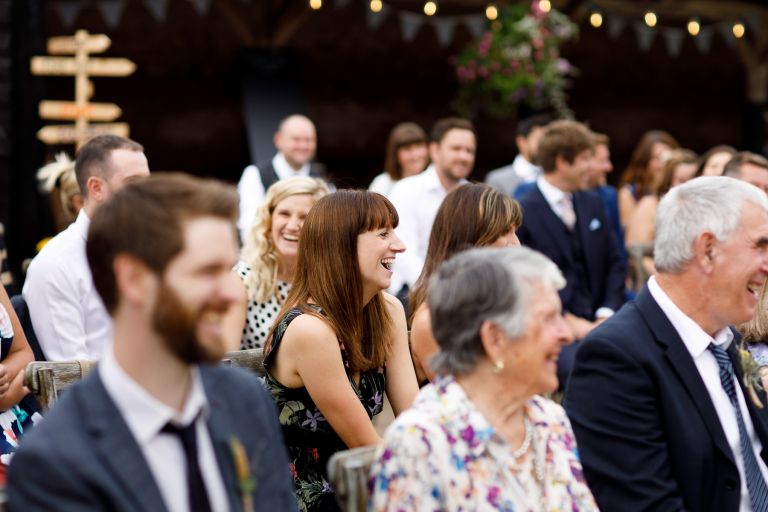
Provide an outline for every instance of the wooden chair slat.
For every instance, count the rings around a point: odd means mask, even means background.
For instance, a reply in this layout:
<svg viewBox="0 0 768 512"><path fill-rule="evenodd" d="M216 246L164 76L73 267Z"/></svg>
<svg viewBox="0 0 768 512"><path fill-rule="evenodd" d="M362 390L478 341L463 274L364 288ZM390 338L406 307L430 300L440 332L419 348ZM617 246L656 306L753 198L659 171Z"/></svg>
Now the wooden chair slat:
<svg viewBox="0 0 768 512"><path fill-rule="evenodd" d="M363 512L367 510L367 503L369 495L368 484L370 472L378 447L373 445L338 452L331 457L328 463L328 471L329 479L333 487L337 501L344 512Z"/></svg>

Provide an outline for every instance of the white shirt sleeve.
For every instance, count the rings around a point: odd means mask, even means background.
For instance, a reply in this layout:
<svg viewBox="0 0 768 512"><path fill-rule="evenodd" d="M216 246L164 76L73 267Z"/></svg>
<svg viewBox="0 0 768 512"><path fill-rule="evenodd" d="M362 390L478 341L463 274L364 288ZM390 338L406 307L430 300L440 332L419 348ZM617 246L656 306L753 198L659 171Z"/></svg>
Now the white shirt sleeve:
<svg viewBox="0 0 768 512"><path fill-rule="evenodd" d="M242 240L244 241L252 226L257 209L265 201L265 193L258 168L254 165L250 165L245 168L237 187L240 201L240 210L238 224Z"/></svg>
<svg viewBox="0 0 768 512"><path fill-rule="evenodd" d="M399 181L391 190L389 198L397 210L399 218L399 224L396 230L397 235L406 246L406 251L397 256L394 268L394 273L391 283L390 291L397 294L405 283L412 288L421 273L424 263L423 258L419 253L419 242L420 238L417 205L418 198L411 197L411 191L404 187L399 186Z"/></svg>

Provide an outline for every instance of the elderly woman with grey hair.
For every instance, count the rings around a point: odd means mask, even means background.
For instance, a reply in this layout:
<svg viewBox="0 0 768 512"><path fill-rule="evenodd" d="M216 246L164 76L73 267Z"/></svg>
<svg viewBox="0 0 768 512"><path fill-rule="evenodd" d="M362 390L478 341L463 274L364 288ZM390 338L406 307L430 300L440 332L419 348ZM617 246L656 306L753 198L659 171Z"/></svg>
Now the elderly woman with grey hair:
<svg viewBox="0 0 768 512"><path fill-rule="evenodd" d="M557 359L563 345L573 340L561 313L561 304L557 291L566 283L556 266L543 255L521 246L507 249L471 249L448 260L431 279L428 296L433 331L441 350L431 362L439 377L434 383L423 388L413 406L396 419L385 435L384 444L373 466L369 510L553 510L590 511L598 509L583 476L571 427L562 407L536 394L554 391L558 388Z"/></svg>

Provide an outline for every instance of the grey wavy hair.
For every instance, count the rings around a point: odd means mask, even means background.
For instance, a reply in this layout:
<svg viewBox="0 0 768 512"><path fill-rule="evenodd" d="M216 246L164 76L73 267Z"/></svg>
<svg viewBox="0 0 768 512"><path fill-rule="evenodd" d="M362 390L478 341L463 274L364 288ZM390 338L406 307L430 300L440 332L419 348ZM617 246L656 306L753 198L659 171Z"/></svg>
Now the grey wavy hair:
<svg viewBox="0 0 768 512"><path fill-rule="evenodd" d="M698 236L705 232L710 232L720 241L727 241L740 224L744 202L750 202L768 212L768 196L755 186L733 178L718 176L709 176L696 178L671 189L664 197L658 206L655 230L654 259L656 270L663 273L678 273L684 270L693 257L693 245Z"/></svg>
<svg viewBox="0 0 768 512"><path fill-rule="evenodd" d="M501 327L510 338L517 338L524 334L534 287L542 285L558 290L565 286L565 280L556 265L542 254L524 247L504 248L478 248L463 252L447 260L430 279L427 302L430 310L433 333L441 349L430 363L437 373L460 375L470 371L486 356L480 337L480 328L484 322L489 321Z"/></svg>

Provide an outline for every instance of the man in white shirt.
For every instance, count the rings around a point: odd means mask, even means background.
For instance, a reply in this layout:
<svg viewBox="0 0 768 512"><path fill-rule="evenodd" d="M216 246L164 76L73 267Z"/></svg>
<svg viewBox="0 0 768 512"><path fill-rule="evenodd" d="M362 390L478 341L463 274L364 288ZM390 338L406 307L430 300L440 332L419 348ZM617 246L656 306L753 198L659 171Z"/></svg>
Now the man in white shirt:
<svg viewBox="0 0 768 512"><path fill-rule="evenodd" d="M670 190L658 205L654 261L657 272L634 300L590 333L577 353L564 402L577 439L585 475L601 510L754 511L768 510L768 454L765 449L768 442L768 400L762 390L749 391L745 386L739 340L730 327L749 321L755 313L759 293L768 278L768 199L760 189L729 177L700 177Z"/></svg>
<svg viewBox="0 0 768 512"><path fill-rule="evenodd" d="M266 191L274 182L294 176L308 176L325 179L326 175L323 166L311 162L316 152L317 139L315 126L310 119L302 115L292 115L282 120L274 137L274 143L278 151L270 162L246 167L238 184L238 191L240 198L240 211L238 225L242 241L246 238L252 226L257 209L265 200Z"/></svg>
<svg viewBox="0 0 768 512"><path fill-rule="evenodd" d="M252 372L219 365L231 336L239 337L240 328L232 331L226 321L231 309L241 307L242 282L231 270L239 257L236 231L237 195L232 186L179 174L158 175L124 187L102 206L91 224L86 252L96 287L114 321L114 341L93 373L71 388L44 422L29 433L10 466L8 483L9 506L15 510L36 511L107 510L121 512L136 511L223 512L257 507L261 510L296 510L296 505L287 457L273 401Z"/></svg>
<svg viewBox="0 0 768 512"><path fill-rule="evenodd" d="M148 162L141 145L129 139L112 135L94 137L78 151L74 170L85 203L75 222L48 242L29 265L22 294L28 305L33 328L43 352L49 361L99 359L111 337L111 321L95 289L85 256L86 236L94 211L127 182L149 176Z"/></svg>
<svg viewBox="0 0 768 512"><path fill-rule="evenodd" d="M458 118L445 118L437 121L432 129L429 150L432 163L425 171L417 175L402 179L395 184L390 193L389 198L397 210L399 217L399 225L396 232L407 248L406 252L399 256L394 267L390 290L394 294L403 295L405 286L412 287L421 273L425 258L431 230L438 209L446 194L465 182L473 168L476 149L476 138L473 125L469 120Z"/></svg>
<svg viewBox="0 0 768 512"><path fill-rule="evenodd" d="M485 183L508 195L514 197L517 186L523 183L533 183L542 173L541 167L532 163L536 154L538 143L545 126L551 122L551 117L543 114L522 119L517 126L517 132L515 140L518 152L512 164L500 168L489 172L486 176Z"/></svg>

